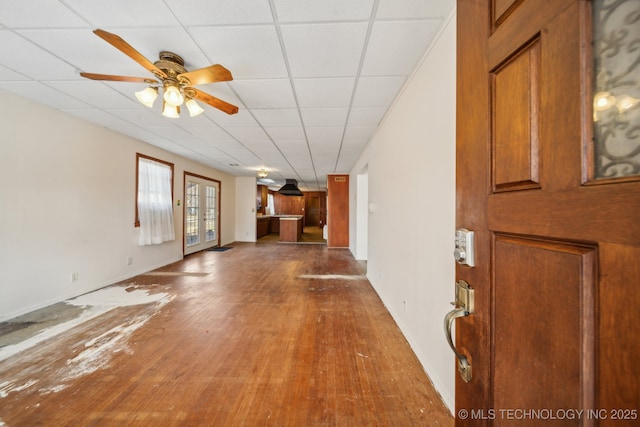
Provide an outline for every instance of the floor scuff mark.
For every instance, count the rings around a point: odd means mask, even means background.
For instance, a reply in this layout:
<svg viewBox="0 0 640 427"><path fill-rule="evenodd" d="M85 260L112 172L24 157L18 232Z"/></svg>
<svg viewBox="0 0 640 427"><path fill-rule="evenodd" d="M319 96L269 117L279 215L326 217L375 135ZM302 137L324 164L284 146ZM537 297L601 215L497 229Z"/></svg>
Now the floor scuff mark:
<svg viewBox="0 0 640 427"><path fill-rule="evenodd" d="M145 273L140 275L151 276L184 276L201 277L209 275L211 273L195 272L172 272L153 271Z"/></svg>
<svg viewBox="0 0 640 427"><path fill-rule="evenodd" d="M298 278L303 279L312 279L335 280L367 280L366 276L362 275L350 275L328 274L316 274L318 275L310 274L303 275L299 275Z"/></svg>

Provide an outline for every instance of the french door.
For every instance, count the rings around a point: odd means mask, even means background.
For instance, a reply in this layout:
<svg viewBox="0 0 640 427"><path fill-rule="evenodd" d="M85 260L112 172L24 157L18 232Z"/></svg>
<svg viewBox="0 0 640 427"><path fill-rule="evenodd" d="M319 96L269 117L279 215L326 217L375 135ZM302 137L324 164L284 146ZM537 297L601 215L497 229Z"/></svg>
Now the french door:
<svg viewBox="0 0 640 427"><path fill-rule="evenodd" d="M186 255L220 245L219 227L220 181L185 172L184 205L184 254Z"/></svg>

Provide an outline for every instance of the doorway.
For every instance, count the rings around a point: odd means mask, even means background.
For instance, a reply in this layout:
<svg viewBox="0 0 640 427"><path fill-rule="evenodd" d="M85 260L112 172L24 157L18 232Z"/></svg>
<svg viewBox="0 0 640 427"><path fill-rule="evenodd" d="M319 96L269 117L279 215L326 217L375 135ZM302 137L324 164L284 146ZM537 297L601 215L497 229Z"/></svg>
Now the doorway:
<svg viewBox="0 0 640 427"><path fill-rule="evenodd" d="M220 245L219 227L220 181L185 172L184 201L184 254L186 255Z"/></svg>

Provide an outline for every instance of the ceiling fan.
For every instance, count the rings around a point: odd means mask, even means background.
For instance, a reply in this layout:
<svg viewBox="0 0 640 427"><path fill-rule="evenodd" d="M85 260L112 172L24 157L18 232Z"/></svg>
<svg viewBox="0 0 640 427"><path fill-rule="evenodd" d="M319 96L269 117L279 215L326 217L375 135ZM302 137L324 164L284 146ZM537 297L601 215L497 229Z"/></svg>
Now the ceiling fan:
<svg viewBox="0 0 640 427"><path fill-rule="evenodd" d="M192 117L204 111L194 100L203 102L228 114L234 114L238 112L238 107L192 87L196 85L233 80L231 72L221 65L217 64L191 71L187 71L184 67L184 60L178 55L172 52L164 51L160 52L158 61L152 63L119 36L97 28L94 33L141 65L153 74L157 80L150 78L109 75L81 72L80 76L94 80L99 80L142 83L146 83L150 86L136 94L137 99L146 106L151 107L158 95L158 90L161 86L163 90L163 115L175 118L179 117L180 107L184 102Z"/></svg>

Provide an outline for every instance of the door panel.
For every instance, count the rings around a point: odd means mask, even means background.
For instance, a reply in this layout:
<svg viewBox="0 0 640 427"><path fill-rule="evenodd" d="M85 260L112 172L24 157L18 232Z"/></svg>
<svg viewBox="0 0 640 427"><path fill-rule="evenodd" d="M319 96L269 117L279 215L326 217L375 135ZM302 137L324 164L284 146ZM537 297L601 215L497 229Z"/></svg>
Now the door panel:
<svg viewBox="0 0 640 427"><path fill-rule="evenodd" d="M538 131L540 47L540 42L537 38L520 50L492 73L493 111L493 139L492 143L493 163L493 191L503 191L519 189L539 188L539 138Z"/></svg>
<svg viewBox="0 0 640 427"><path fill-rule="evenodd" d="M635 373L635 358L640 352L640 340L634 326L640 323L640 261L640 179L631 177L615 180L590 180L594 167L593 144L593 85L591 45L591 2L583 0L458 0L457 105L457 226L475 231L475 268L457 264L456 276L474 288L475 312L456 321L456 348L469 360L474 375L469 383L456 378L456 403L457 425L581 425L618 426L638 424L640 404L640 381ZM573 420L515 419L506 410L565 409L595 411ZM614 414L614 408L628 411Z"/></svg>
<svg viewBox="0 0 640 427"><path fill-rule="evenodd" d="M495 373L493 381L494 408L524 408L542 410L594 407L592 388L593 384L595 352L593 340L595 304L594 296L595 290L594 283L597 257L596 248L563 242L543 241L497 234L494 243L494 263L492 340L494 357L492 369ZM544 425L581 425L575 420L558 420ZM500 419L496 425L513 421Z"/></svg>
<svg viewBox="0 0 640 427"><path fill-rule="evenodd" d="M185 255L220 245L219 231L219 202L220 182L193 174L185 173L185 190L184 229L184 253Z"/></svg>

